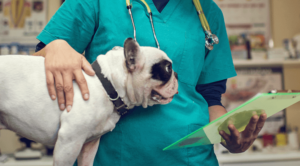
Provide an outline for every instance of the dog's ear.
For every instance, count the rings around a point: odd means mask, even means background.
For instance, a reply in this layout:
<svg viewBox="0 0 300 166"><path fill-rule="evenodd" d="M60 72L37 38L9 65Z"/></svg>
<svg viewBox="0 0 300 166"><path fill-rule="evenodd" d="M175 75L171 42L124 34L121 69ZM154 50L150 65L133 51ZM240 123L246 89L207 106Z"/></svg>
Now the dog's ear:
<svg viewBox="0 0 300 166"><path fill-rule="evenodd" d="M126 63L127 69L131 72L135 71L140 66L139 63L140 58L141 60L140 53L140 47L138 43L133 39L131 38L127 38L124 44L124 52Z"/></svg>

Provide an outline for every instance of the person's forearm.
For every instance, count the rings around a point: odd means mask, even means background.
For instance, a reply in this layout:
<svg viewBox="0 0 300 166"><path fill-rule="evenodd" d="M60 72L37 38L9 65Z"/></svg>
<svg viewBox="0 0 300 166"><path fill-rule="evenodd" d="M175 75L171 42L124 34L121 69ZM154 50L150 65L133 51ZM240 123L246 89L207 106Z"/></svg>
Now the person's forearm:
<svg viewBox="0 0 300 166"><path fill-rule="evenodd" d="M216 106L210 106L209 108L209 112L210 122L218 118L226 113L227 113L226 109L223 107L219 105L214 105Z"/></svg>

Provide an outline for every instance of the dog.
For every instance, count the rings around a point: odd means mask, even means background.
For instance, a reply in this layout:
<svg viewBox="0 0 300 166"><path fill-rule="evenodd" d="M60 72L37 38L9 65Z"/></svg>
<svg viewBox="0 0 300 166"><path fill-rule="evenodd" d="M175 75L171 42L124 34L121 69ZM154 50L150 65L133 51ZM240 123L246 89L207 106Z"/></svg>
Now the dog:
<svg viewBox="0 0 300 166"><path fill-rule="evenodd" d="M64 111L60 111L57 101L53 101L49 96L47 90L44 61L43 57L16 55L5 55L0 57L0 129L7 129L13 131L22 136L45 145L54 146L54 157L53 161L55 166L72 166L77 159L79 165L92 166L99 145L100 137L104 134L113 130L121 117L97 76L89 76L84 74L86 80L90 91L90 98L87 102L83 100L78 85L73 82L74 90L74 103L71 112ZM98 63L105 78L109 80L126 106L130 109L136 106L141 106L145 108L157 104L168 104L178 92L178 80L176 72L173 71L171 59L162 51L153 47L141 47L132 37L125 40L124 47L117 47L109 51L104 55L100 55L94 63Z"/></svg>

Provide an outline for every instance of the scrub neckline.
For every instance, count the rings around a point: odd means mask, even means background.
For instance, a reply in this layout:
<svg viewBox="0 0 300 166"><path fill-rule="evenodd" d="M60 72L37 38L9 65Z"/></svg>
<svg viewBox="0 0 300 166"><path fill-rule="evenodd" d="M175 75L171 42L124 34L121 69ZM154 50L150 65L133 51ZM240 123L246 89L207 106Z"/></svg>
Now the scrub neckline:
<svg viewBox="0 0 300 166"><path fill-rule="evenodd" d="M152 14L154 19L152 20L155 22L162 22L166 23L167 21L175 10L179 4L181 0L170 0L161 12L158 11L153 1L151 0L146 0L146 1L151 9L152 10ZM136 0L138 1L140 0Z"/></svg>

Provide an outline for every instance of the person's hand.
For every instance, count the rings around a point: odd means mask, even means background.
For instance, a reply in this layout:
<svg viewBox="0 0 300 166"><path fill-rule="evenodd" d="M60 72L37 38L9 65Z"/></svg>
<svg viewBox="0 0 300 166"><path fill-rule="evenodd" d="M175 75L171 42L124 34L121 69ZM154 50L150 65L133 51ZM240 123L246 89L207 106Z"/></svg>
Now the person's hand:
<svg viewBox="0 0 300 166"><path fill-rule="evenodd" d="M80 54L73 49L66 41L62 40L55 40L47 45L44 49L45 64L47 85L48 90L50 97L54 100L58 97L58 103L61 110L67 109L68 113L71 109L73 104L74 91L73 93L73 79L75 79L81 91L84 100L89 100L89 90L86 81L82 72L82 68L85 72L85 73L91 76L95 75L95 73L88 61Z"/></svg>
<svg viewBox="0 0 300 166"><path fill-rule="evenodd" d="M228 125L228 128L230 132L230 135L223 131L220 131L220 135L222 136L225 141L221 143L224 147L228 149L230 153L238 153L245 152L253 143L257 137L263 126L267 118L267 116L264 112L259 118L257 115L252 116L252 117L249 123L246 127L244 131L240 133L233 124Z"/></svg>

